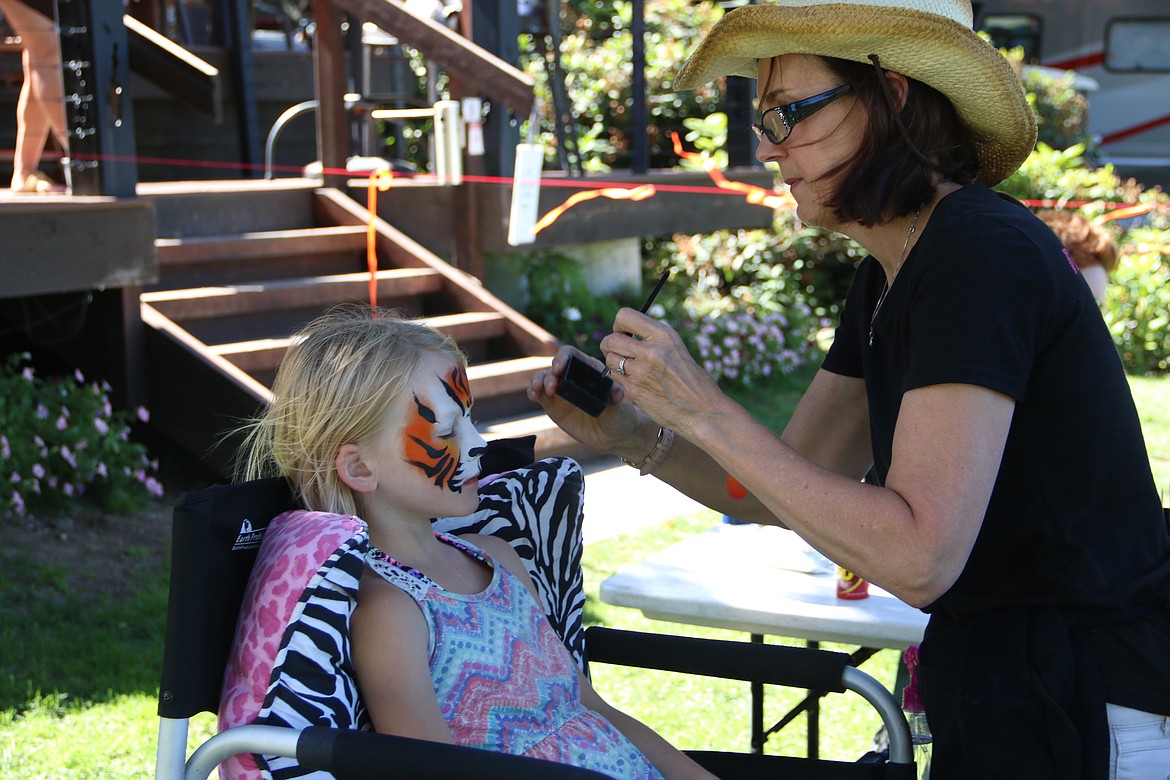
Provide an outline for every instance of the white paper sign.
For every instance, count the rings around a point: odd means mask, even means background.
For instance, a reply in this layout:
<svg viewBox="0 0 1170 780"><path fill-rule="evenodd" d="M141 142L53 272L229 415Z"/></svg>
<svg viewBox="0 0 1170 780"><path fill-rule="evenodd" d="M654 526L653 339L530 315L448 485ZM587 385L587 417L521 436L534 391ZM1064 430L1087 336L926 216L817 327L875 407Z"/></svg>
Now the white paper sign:
<svg viewBox="0 0 1170 780"><path fill-rule="evenodd" d="M508 230L508 243L513 246L533 243L535 239L534 227L538 217L541 172L543 167L544 151L543 146L532 144L518 144L516 151L516 156Z"/></svg>

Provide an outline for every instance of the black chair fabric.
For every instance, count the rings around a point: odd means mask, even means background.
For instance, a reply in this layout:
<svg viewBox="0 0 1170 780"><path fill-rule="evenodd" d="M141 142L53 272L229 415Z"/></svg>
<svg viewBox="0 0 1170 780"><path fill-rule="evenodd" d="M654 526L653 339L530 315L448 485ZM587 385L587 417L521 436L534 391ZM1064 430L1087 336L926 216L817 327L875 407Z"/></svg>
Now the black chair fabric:
<svg viewBox="0 0 1170 780"><path fill-rule="evenodd" d="M160 686L159 717L188 718L201 712L216 712L239 609L265 529L274 517L297 506L287 482L280 477L232 485L216 485L185 495L173 511L172 538L172 562L164 659Z"/></svg>

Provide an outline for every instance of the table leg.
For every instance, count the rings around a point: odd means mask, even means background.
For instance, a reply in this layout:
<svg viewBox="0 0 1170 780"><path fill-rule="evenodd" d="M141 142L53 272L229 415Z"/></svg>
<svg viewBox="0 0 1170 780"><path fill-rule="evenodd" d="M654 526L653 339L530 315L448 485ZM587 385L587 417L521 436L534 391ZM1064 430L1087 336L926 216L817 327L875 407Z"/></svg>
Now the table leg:
<svg viewBox="0 0 1170 780"><path fill-rule="evenodd" d="M763 727L763 685L756 683L751 683L751 744L753 753L762 753L764 745L770 736L780 731L803 712L807 714L807 754L810 759L819 759L819 702L828 692L809 689L804 699L794 707L782 718L769 728ZM850 666L857 667L876 653L878 648L858 647L850 656ZM819 642L812 640L806 640L806 646L812 649L819 649ZM754 634L750 637L752 642L763 642L763 636Z"/></svg>
<svg viewBox="0 0 1170 780"><path fill-rule="evenodd" d="M751 750L752 754L762 754L768 735L765 731L763 709L764 687L762 683L754 681L750 683L751 706L750 704L751 725L750 736ZM760 644L765 640L761 634L751 634L750 642Z"/></svg>
<svg viewBox="0 0 1170 780"><path fill-rule="evenodd" d="M819 758L819 716L820 708L819 704L821 696L825 695L823 691L809 691L807 714L807 754L809 758L814 760ZM806 642L808 649L819 650L820 645L818 641L809 640Z"/></svg>

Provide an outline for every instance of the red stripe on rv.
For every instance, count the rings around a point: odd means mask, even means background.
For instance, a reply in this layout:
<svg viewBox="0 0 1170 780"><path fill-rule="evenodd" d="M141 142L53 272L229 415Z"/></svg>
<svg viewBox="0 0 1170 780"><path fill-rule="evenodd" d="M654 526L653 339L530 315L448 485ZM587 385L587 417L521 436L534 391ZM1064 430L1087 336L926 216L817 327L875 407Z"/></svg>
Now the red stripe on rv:
<svg viewBox="0 0 1170 780"><path fill-rule="evenodd" d="M1148 121L1144 123L1105 135L1100 140L1100 144L1105 145L1123 140L1150 130L1163 125L1170 124L1170 114L1162 117Z"/></svg>
<svg viewBox="0 0 1170 780"><path fill-rule="evenodd" d="M1048 67L1065 70L1074 70L1103 65L1105 58L1103 50L1066 59L1044 63Z"/></svg>

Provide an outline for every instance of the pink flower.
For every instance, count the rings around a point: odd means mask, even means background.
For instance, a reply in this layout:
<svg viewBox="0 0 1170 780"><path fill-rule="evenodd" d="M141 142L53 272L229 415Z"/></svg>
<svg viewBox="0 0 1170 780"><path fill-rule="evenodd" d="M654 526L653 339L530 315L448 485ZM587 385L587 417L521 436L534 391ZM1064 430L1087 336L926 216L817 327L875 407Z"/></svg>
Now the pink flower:
<svg viewBox="0 0 1170 780"><path fill-rule="evenodd" d="M163 494L163 487L159 481L152 476L145 481L145 487L148 492L156 497L162 498Z"/></svg>
<svg viewBox="0 0 1170 780"><path fill-rule="evenodd" d="M109 425L105 420L101 418L94 419L94 426L101 436L106 436L109 432Z"/></svg>
<svg viewBox="0 0 1170 780"><path fill-rule="evenodd" d="M33 465L31 470L34 477L38 479L44 478L46 472L42 464L37 463Z"/></svg>
<svg viewBox="0 0 1170 780"><path fill-rule="evenodd" d="M64 431L68 425L68 421L65 415L60 415L56 421L55 426L58 431Z"/></svg>
<svg viewBox="0 0 1170 780"><path fill-rule="evenodd" d="M13 491L11 498L13 506L17 514L23 516L27 510L22 495L17 491Z"/></svg>
<svg viewBox="0 0 1170 780"><path fill-rule="evenodd" d="M60 448L59 453L63 459L73 468L77 468L77 463L73 454L66 445L62 445Z"/></svg>
<svg viewBox="0 0 1170 780"><path fill-rule="evenodd" d="M80 384L84 384L85 380L83 374L79 369L75 369L74 373L74 377L76 381Z"/></svg>
<svg viewBox="0 0 1170 780"><path fill-rule="evenodd" d="M148 410L144 406L139 406L136 410L136 414L139 420L144 423L148 423L150 419L150 415Z"/></svg>
<svg viewBox="0 0 1170 780"><path fill-rule="evenodd" d="M10 444L6 437L0 434L0 456L6 459L11 456L11 449Z"/></svg>

